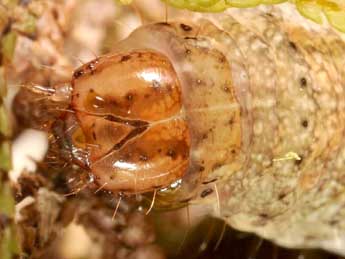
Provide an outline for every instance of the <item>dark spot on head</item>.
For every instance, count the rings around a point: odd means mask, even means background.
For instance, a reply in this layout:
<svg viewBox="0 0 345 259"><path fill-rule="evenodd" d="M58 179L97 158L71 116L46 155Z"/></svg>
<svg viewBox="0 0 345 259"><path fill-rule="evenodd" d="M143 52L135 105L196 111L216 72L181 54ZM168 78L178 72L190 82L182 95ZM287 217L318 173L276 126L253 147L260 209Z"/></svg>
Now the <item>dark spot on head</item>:
<svg viewBox="0 0 345 259"><path fill-rule="evenodd" d="M84 71L81 69L76 70L73 74L73 78L75 79L78 79L80 77L84 74Z"/></svg>
<svg viewBox="0 0 345 259"><path fill-rule="evenodd" d="M95 63L94 62L90 62L87 66L89 70L90 69L92 72L95 68Z"/></svg>
<svg viewBox="0 0 345 259"><path fill-rule="evenodd" d="M148 156L144 155L140 155L139 158L141 161L148 161Z"/></svg>
<svg viewBox="0 0 345 259"><path fill-rule="evenodd" d="M290 47L296 51L297 49L297 47L295 43L291 41L289 43Z"/></svg>
<svg viewBox="0 0 345 259"><path fill-rule="evenodd" d="M144 97L145 99L146 97L146 99L150 97L150 95L149 94L145 94Z"/></svg>
<svg viewBox="0 0 345 259"><path fill-rule="evenodd" d="M119 106L119 104L116 100L112 99L108 101L109 104L113 106Z"/></svg>
<svg viewBox="0 0 345 259"><path fill-rule="evenodd" d="M208 134L206 133L202 135L202 139L207 139L208 138Z"/></svg>
<svg viewBox="0 0 345 259"><path fill-rule="evenodd" d="M303 77L300 79L300 83L301 87L306 87L307 86L307 82L306 78Z"/></svg>
<svg viewBox="0 0 345 259"><path fill-rule="evenodd" d="M129 101L132 101L133 99L133 94L130 93L126 95L126 99Z"/></svg>
<svg viewBox="0 0 345 259"><path fill-rule="evenodd" d="M222 89L226 92L229 92L230 91L229 87L226 86Z"/></svg>
<svg viewBox="0 0 345 259"><path fill-rule="evenodd" d="M80 96L80 94L78 93L76 93L76 97L79 98Z"/></svg>
<svg viewBox="0 0 345 259"><path fill-rule="evenodd" d="M308 126L308 120L303 120L301 123L301 125L305 128L309 127Z"/></svg>
<svg viewBox="0 0 345 259"><path fill-rule="evenodd" d="M209 195L213 192L213 189L209 188L204 190L203 190L200 196L202 198L204 198Z"/></svg>
<svg viewBox="0 0 345 259"><path fill-rule="evenodd" d="M114 178L114 176L112 175L109 177L112 181Z"/></svg>
<svg viewBox="0 0 345 259"><path fill-rule="evenodd" d="M181 23L180 26L184 31L191 31L192 29L192 27L188 25Z"/></svg>
<svg viewBox="0 0 345 259"><path fill-rule="evenodd" d="M160 83L156 80L152 80L152 86L156 89L160 87Z"/></svg>
<svg viewBox="0 0 345 259"><path fill-rule="evenodd" d="M236 150L234 149L232 149L231 152L232 154L236 154Z"/></svg>
<svg viewBox="0 0 345 259"><path fill-rule="evenodd" d="M124 62L129 60L131 57L130 55L124 55L123 57L122 55L120 62Z"/></svg>
<svg viewBox="0 0 345 259"><path fill-rule="evenodd" d="M159 153L163 152L162 151L162 149L160 148L156 151Z"/></svg>
<svg viewBox="0 0 345 259"><path fill-rule="evenodd" d="M93 87L92 89L91 87L89 90L90 93L93 93L94 91Z"/></svg>
<svg viewBox="0 0 345 259"><path fill-rule="evenodd" d="M167 156L172 157L170 158L175 159L177 155L175 151L171 149L170 148L167 152Z"/></svg>

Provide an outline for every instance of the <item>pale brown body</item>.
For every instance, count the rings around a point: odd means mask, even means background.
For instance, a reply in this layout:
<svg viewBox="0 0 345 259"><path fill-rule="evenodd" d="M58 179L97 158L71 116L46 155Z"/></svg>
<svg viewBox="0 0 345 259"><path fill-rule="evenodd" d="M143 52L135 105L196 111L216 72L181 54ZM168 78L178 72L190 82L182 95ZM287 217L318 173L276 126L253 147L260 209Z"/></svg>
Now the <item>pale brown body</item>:
<svg viewBox="0 0 345 259"><path fill-rule="evenodd" d="M73 124L76 128L70 136L77 150L89 150L86 156L75 155L76 159L95 176L95 182L104 189L114 192L138 193L162 189L179 180L180 190L175 195L174 203L192 199L197 203L207 199L220 198L220 216L233 226L243 230L253 231L287 246L317 246L345 253L344 223L345 187L344 183L345 167L344 128L345 44L333 31L321 28L317 32L292 25L279 17L262 12L233 12L234 16L209 16L196 22L179 22L152 24L137 29L126 39L114 47L114 53L102 57L85 65L74 73L71 109L76 110L76 117L68 116L68 125ZM147 69L151 70L159 80L158 85L155 79L143 80L138 74ZM130 163L134 167L121 168L118 162ZM218 196L207 196L216 186ZM339 237L340 243L329 242ZM154 95L144 98L151 90Z"/></svg>

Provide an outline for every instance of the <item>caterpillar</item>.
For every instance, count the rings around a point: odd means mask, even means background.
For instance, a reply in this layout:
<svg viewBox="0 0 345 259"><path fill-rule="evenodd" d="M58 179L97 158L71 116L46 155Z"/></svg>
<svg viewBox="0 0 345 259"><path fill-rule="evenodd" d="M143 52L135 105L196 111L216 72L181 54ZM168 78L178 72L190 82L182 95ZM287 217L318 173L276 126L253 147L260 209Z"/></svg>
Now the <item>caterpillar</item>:
<svg viewBox="0 0 345 259"><path fill-rule="evenodd" d="M200 14L188 19L147 24L135 29L126 39L114 44L112 52L98 57L75 70L69 87L50 89L51 102L61 102L74 112L65 112L51 130L63 143L63 148L72 154L74 163L86 169L95 184L100 188L114 193L135 194L153 191L164 200L165 195L182 205L186 201L214 203L217 197L218 215L235 228L255 233L289 247L321 247L344 255L344 206L345 202L343 177L345 165L344 128L345 45L341 35L329 28L297 25L286 19L284 11L274 8L267 12L261 8L246 10L231 10L223 15Z"/></svg>

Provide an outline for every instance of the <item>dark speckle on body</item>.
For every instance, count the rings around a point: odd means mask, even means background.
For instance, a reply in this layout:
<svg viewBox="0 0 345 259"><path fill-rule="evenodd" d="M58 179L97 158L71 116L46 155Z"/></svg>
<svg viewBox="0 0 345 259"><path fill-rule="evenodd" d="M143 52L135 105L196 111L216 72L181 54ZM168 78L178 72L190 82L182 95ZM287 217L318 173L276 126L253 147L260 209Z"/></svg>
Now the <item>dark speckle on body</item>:
<svg viewBox="0 0 345 259"><path fill-rule="evenodd" d="M212 193L213 193L213 189L209 188L204 190L201 192L201 193L200 197L203 198L204 198Z"/></svg>
<svg viewBox="0 0 345 259"><path fill-rule="evenodd" d="M124 62L129 60L131 57L130 55L124 55L123 57L122 55L120 62Z"/></svg>
<svg viewBox="0 0 345 259"><path fill-rule="evenodd" d="M192 29L192 27L188 25L181 23L180 26L184 31L191 31Z"/></svg>
<svg viewBox="0 0 345 259"><path fill-rule="evenodd" d="M308 120L303 120L301 123L301 125L305 128L309 127L308 126Z"/></svg>
<svg viewBox="0 0 345 259"><path fill-rule="evenodd" d="M297 47L295 43L291 41L289 43L290 47L296 51L297 51Z"/></svg>
<svg viewBox="0 0 345 259"><path fill-rule="evenodd" d="M78 79L80 77L84 74L84 71L81 69L77 70L76 70L73 75L74 80L75 79Z"/></svg>
<svg viewBox="0 0 345 259"><path fill-rule="evenodd" d="M303 77L300 79L300 83L301 87L306 87L307 86L307 82L306 78Z"/></svg>

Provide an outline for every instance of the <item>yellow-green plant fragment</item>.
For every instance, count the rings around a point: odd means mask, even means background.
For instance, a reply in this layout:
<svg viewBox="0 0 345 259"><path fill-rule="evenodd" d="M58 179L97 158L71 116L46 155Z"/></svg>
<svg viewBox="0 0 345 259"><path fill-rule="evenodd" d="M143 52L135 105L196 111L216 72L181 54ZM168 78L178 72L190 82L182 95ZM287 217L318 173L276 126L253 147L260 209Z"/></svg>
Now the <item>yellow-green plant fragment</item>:
<svg viewBox="0 0 345 259"><path fill-rule="evenodd" d="M269 5L282 3L288 1L296 5L297 10L305 17L317 23L322 24L324 15L326 16L330 24L335 28L341 31L345 31L345 0L161 0L168 4L181 9L187 9L200 12L219 12L223 11L227 8L234 7L240 8L253 7L263 4Z"/></svg>
<svg viewBox="0 0 345 259"><path fill-rule="evenodd" d="M127 5L132 3L132 0L117 0L115 1L121 3L119 4Z"/></svg>
<svg viewBox="0 0 345 259"><path fill-rule="evenodd" d="M4 136L9 136L10 134L10 127L8 118L8 114L4 106L2 104L0 107L0 134Z"/></svg>
<svg viewBox="0 0 345 259"><path fill-rule="evenodd" d="M14 53L16 42L16 40L17 36L15 32L11 32L2 37L1 44L2 47L1 50L4 58L9 61L12 59Z"/></svg>
<svg viewBox="0 0 345 259"><path fill-rule="evenodd" d="M0 245L0 254L1 258L6 259L11 259L12 257L12 245L13 243L11 229L12 228L6 227L3 232L0 240L2 241Z"/></svg>
<svg viewBox="0 0 345 259"><path fill-rule="evenodd" d="M343 2L342 2L338 0L335 0L330 4L323 6L323 10L330 24L337 29L343 32L345 32L345 1Z"/></svg>
<svg viewBox="0 0 345 259"><path fill-rule="evenodd" d="M7 221L5 226L3 230L0 230L0 259L12 259L14 254L19 254L19 247L17 242L17 238L16 231L13 224L13 220L15 212L15 203L12 194L11 189L8 183L0 183L0 214L2 217L6 217Z"/></svg>
<svg viewBox="0 0 345 259"><path fill-rule="evenodd" d="M190 3L191 5L203 7L209 7L213 6L219 2L219 0L191 0Z"/></svg>
<svg viewBox="0 0 345 259"><path fill-rule="evenodd" d="M5 96L7 93L7 91L5 79L5 73L4 68L0 66L0 98Z"/></svg>
<svg viewBox="0 0 345 259"><path fill-rule="evenodd" d="M264 4L277 4L282 3L287 1L285 0L261 0L261 3Z"/></svg>
<svg viewBox="0 0 345 259"><path fill-rule="evenodd" d="M231 7L245 8L248 7L254 7L262 3L261 2L260 0L226 0L226 3Z"/></svg>
<svg viewBox="0 0 345 259"><path fill-rule="evenodd" d="M15 204L12 196L12 192L11 189L8 184L2 184L4 183L0 184L0 214L4 215L8 217L13 217L14 215L15 210L14 209Z"/></svg>
<svg viewBox="0 0 345 259"><path fill-rule="evenodd" d="M19 0L1 0L1 2L4 6L8 7L12 7L10 8L17 6Z"/></svg>
<svg viewBox="0 0 345 259"><path fill-rule="evenodd" d="M337 29L343 32L345 32L345 11L343 10L339 11L325 10L325 14L330 24Z"/></svg>
<svg viewBox="0 0 345 259"><path fill-rule="evenodd" d="M0 258L3 259L10 259L14 258L14 255L17 254L17 256L20 252L20 249L17 242L17 237L16 233L15 228L10 225L6 227L2 233L2 235L0 238L1 241L0 246Z"/></svg>
<svg viewBox="0 0 345 259"><path fill-rule="evenodd" d="M321 24L323 20L322 7L319 5L314 3L307 0L297 0L296 2L296 6L299 12L304 16L312 20L317 23Z"/></svg>
<svg viewBox="0 0 345 259"><path fill-rule="evenodd" d="M36 30L36 17L33 15L27 12L26 12L19 23L15 24L15 29L27 34L34 34Z"/></svg>
<svg viewBox="0 0 345 259"><path fill-rule="evenodd" d="M11 126L9 122L9 119L8 114L4 105L3 104L3 98L6 94L6 84L3 67L0 67L0 169L6 171L7 171L11 168L10 151L10 144L8 140L6 140L11 134Z"/></svg>
<svg viewBox="0 0 345 259"><path fill-rule="evenodd" d="M340 11L342 8L344 11L345 3L343 0L340 0L343 2L341 2L338 0L317 0L316 3L316 4L320 6L324 9L326 9L336 11Z"/></svg>
<svg viewBox="0 0 345 259"><path fill-rule="evenodd" d="M11 148L10 143L9 141L5 141L0 144L0 170L2 170L7 171L11 169Z"/></svg>

